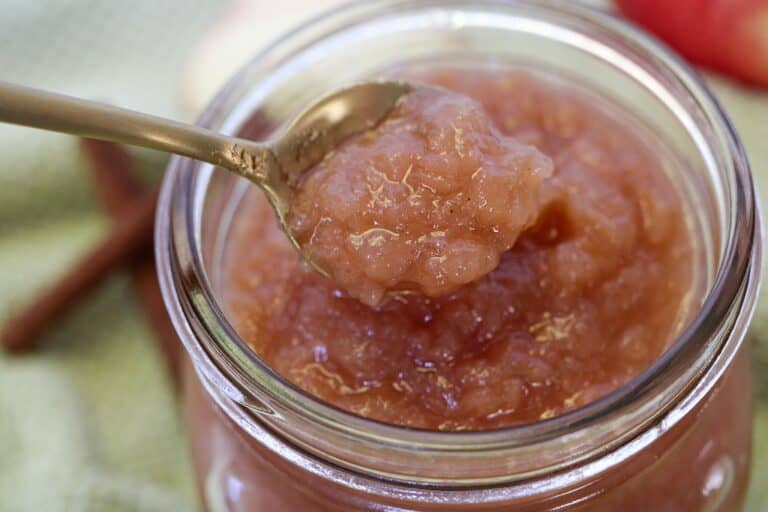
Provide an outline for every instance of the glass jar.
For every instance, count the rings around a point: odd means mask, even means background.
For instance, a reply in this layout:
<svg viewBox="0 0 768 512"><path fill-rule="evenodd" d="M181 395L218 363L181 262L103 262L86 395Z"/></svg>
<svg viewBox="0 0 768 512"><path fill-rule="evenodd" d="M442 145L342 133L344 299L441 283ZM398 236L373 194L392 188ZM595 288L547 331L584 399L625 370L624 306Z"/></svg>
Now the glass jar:
<svg viewBox="0 0 768 512"><path fill-rule="evenodd" d="M680 164L667 171L691 204L690 226L698 234L696 310L691 321L661 358L624 387L585 407L533 424L485 432L439 432L412 430L370 421L335 408L303 393L264 365L233 331L222 305L222 253L247 182L198 162L174 157L167 172L158 213L157 258L165 301L189 356L185 371L185 403L192 449L202 499L209 511L262 510L441 510L738 511L748 482L752 415L748 347L742 343L754 306L760 276L762 239L754 189L746 158L728 119L702 82L682 63L655 42L609 15L565 2L492 0L393 0L352 4L307 23L263 51L218 94L198 124L226 133L266 138L316 97L343 84L373 76L398 64L428 60L500 60L546 67L612 98L651 128Z"/></svg>

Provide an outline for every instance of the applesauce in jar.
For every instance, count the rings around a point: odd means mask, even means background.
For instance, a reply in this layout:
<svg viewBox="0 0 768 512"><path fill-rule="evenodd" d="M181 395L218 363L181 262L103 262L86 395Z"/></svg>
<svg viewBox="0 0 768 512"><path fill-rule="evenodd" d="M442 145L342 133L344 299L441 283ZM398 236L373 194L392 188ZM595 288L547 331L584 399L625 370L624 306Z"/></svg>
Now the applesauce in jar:
<svg viewBox="0 0 768 512"><path fill-rule="evenodd" d="M203 508L212 512L258 511L581 512L735 512L741 509L749 479L751 424L749 345L745 340L760 281L762 245L757 197L747 160L726 115L696 75L664 49L613 16L569 2L542 0L373 0L346 5L291 32L255 57L210 104L198 122L203 128L265 140L317 98L350 83L375 77L402 78L436 86L442 99L410 102L370 132L350 140L304 178L309 193L293 219L313 257L324 258L331 280L306 270L279 230L260 192L236 176L185 158L173 158L166 174L157 217L158 268L166 305L189 356L184 373L184 404L193 461Z"/></svg>
<svg viewBox="0 0 768 512"><path fill-rule="evenodd" d="M607 102L543 73L528 70L456 67L399 71L399 75L453 92L406 101L380 127L349 141L307 175L303 208L292 220L312 255L339 266L338 279L327 279L303 267L258 190L250 191L237 217L227 253L226 300L235 329L268 365L306 392L347 411L378 421L416 428L449 431L494 429L552 418L601 398L639 374L661 355L687 321L687 297L693 282L692 236L686 224L686 205L665 173L663 161L641 129ZM382 289L403 282L415 283L407 293L382 298Z"/></svg>

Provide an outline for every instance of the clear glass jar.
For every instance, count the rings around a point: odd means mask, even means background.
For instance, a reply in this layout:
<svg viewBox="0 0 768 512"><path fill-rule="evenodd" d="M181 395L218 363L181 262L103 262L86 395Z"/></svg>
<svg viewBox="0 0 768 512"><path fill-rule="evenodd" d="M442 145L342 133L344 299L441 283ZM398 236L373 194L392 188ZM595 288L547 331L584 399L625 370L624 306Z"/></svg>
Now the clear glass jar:
<svg viewBox="0 0 768 512"><path fill-rule="evenodd" d="M614 99L650 127L683 165L670 166L671 177L691 202L691 228L700 234L696 315L672 346L653 366L619 390L583 408L534 424L486 432L452 433L411 430L373 422L336 409L303 393L266 367L233 331L221 304L222 251L247 183L229 174L181 157L172 159L166 176L157 221L157 258L165 301L190 358L185 371L185 400L192 450L203 500L208 510L446 510L733 511L741 507L748 481L752 413L748 348L743 342L759 286L762 241L754 188L746 159L728 119L700 80L664 48L611 16L566 2L491 0L398 0L364 2L341 8L300 27L261 53L218 94L198 124L228 133L264 138L317 96L344 83L371 76L398 64L419 60L504 60L548 67Z"/></svg>

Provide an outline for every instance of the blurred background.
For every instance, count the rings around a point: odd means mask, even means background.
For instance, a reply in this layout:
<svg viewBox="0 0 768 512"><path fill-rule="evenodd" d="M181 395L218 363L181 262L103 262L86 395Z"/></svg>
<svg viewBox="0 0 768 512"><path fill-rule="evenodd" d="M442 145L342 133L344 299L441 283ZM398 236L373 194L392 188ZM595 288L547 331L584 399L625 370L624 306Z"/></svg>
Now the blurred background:
<svg viewBox="0 0 768 512"><path fill-rule="evenodd" d="M184 441L183 420L176 401L173 379L158 348L158 323L147 312L147 294L136 291L137 278L118 271L81 298L43 336L35 349L12 355L0 353L0 511L140 511L197 510L196 499ZM334 0L138 0L128 3L91 0L0 0L0 80L35 86L191 122L225 80L267 42L301 20L338 2ZM73 265L109 232L111 223L88 168L94 164L77 138L0 124L0 325L34 300L38 293ZM658 32L693 60L725 74L704 73L733 120L746 146L764 202L768 177L768 4L764 23L749 37L734 36L730 26L723 28L732 45L741 45L726 55L710 55L676 32L674 26L654 23L665 13L684 18L694 12L688 0L672 2L648 1L644 9L628 11L633 17ZM768 301L763 297L750 335L755 345L756 425L753 478L748 511L768 511ZM167 157L147 151L130 151L145 189L151 190L160 177ZM591 1L601 7L614 8L609 2Z"/></svg>

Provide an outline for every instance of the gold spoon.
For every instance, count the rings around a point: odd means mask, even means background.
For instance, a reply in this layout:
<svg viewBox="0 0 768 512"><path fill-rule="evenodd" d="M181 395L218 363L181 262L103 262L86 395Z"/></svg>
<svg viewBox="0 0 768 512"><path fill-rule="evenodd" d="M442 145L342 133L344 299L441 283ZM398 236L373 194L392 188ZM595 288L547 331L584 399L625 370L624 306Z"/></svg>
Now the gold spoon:
<svg viewBox="0 0 768 512"><path fill-rule="evenodd" d="M262 188L277 214L281 227L300 254L301 248L285 221L291 206L291 190L298 185L301 174L319 161L348 137L374 127L389 113L401 97L412 90L413 86L404 82L389 81L360 83L341 89L322 98L303 112L278 136L264 143L222 135L203 128L107 105L21 86L0 81L0 121L85 137L145 147L184 156L214 164L246 178ZM305 258L318 272L327 273Z"/></svg>

